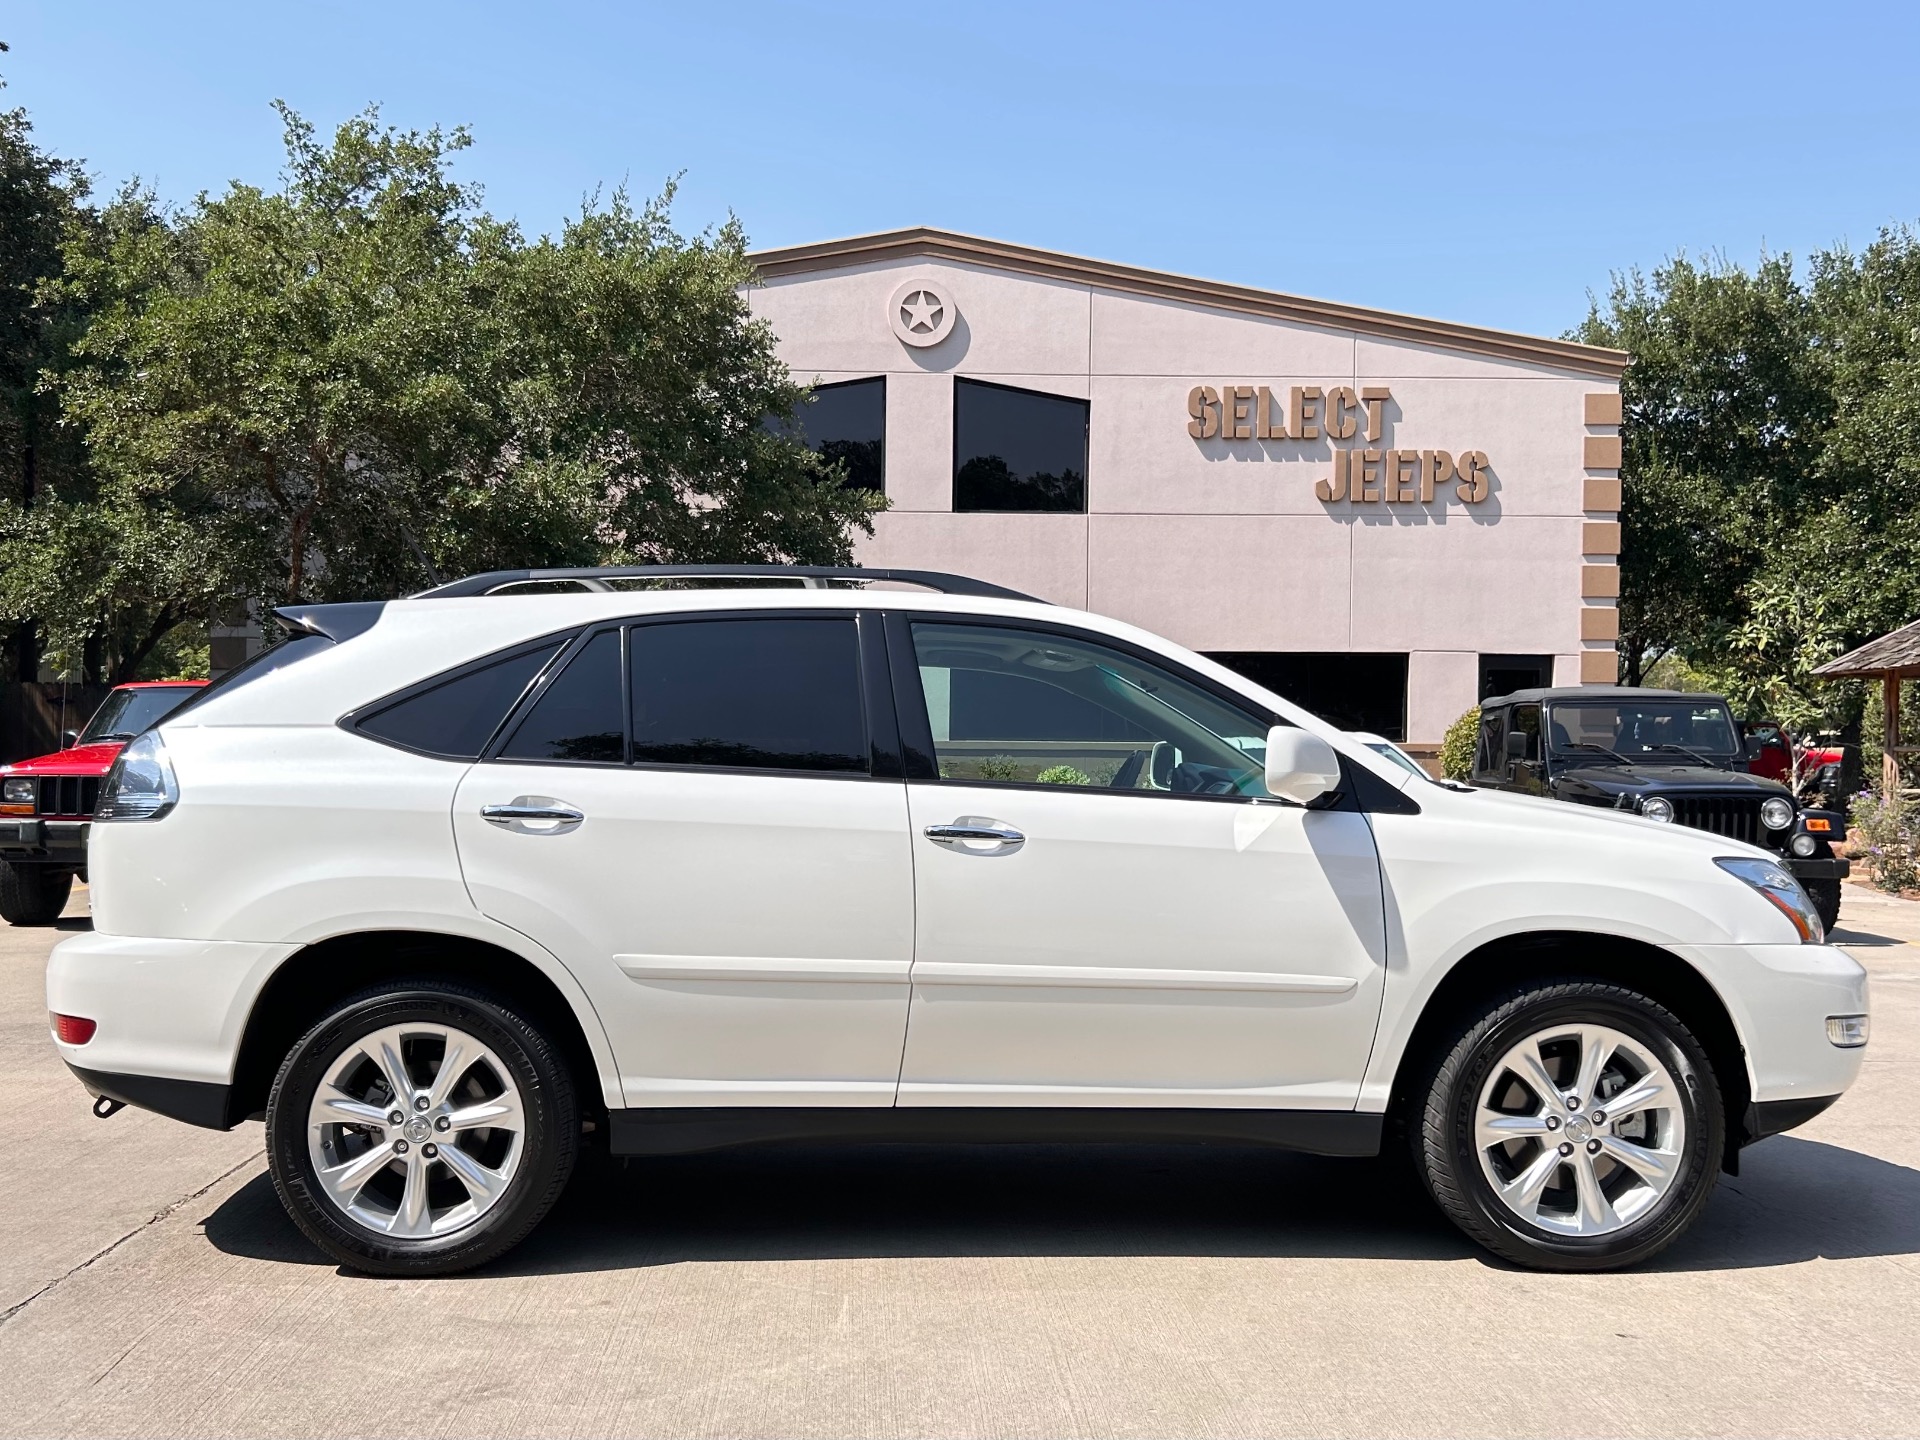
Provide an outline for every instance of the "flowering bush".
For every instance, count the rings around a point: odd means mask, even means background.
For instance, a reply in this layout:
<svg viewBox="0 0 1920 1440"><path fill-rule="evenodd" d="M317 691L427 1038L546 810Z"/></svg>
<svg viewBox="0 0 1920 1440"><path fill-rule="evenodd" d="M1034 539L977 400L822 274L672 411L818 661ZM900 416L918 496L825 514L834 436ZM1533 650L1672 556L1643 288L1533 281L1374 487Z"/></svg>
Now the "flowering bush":
<svg viewBox="0 0 1920 1440"><path fill-rule="evenodd" d="M1920 806L1905 800L1897 791L1891 795L1866 789L1854 797L1850 816L1852 828L1858 832L1860 843L1857 855L1881 888L1896 892L1920 887Z"/></svg>

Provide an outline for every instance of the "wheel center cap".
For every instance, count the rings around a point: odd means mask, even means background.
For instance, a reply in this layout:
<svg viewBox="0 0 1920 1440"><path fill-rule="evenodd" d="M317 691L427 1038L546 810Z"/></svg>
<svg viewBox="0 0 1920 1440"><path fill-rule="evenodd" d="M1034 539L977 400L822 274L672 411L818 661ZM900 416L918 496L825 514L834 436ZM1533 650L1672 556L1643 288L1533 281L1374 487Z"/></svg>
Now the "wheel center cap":
<svg viewBox="0 0 1920 1440"><path fill-rule="evenodd" d="M432 1139L433 1133L432 1123L425 1116L418 1116L405 1123L404 1134L408 1140L415 1143L423 1143Z"/></svg>
<svg viewBox="0 0 1920 1440"><path fill-rule="evenodd" d="M1583 1143L1590 1139L1592 1134L1591 1122L1584 1116L1576 1115L1568 1118L1565 1123L1565 1132L1569 1140L1579 1143Z"/></svg>

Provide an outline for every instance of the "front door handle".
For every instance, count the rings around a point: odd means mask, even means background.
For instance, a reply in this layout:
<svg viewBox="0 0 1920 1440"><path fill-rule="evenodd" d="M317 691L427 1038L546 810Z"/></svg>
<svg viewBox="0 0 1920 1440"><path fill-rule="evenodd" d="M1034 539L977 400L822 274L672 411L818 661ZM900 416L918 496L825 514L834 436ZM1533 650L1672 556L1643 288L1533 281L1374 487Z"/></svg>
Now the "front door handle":
<svg viewBox="0 0 1920 1440"><path fill-rule="evenodd" d="M508 803L486 805L481 808L480 815L489 822L524 834L548 834L563 833L578 827L586 818L584 812L564 802L545 797L521 796Z"/></svg>
<svg viewBox="0 0 1920 1440"><path fill-rule="evenodd" d="M1023 833L998 821L983 817L962 816L950 823L927 825L923 832L927 838L944 845L969 848L974 853L990 853L972 847L994 846L994 853L1009 853L1023 845L1026 838Z"/></svg>

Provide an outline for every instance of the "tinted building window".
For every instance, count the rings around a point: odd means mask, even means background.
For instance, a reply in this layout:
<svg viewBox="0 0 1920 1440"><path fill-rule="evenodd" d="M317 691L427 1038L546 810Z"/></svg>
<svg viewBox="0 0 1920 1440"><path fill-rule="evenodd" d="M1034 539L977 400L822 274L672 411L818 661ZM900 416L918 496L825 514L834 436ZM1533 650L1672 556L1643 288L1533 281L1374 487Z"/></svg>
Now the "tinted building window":
<svg viewBox="0 0 1920 1440"><path fill-rule="evenodd" d="M557 640L506 657L446 681L384 709L358 722L359 730L405 748L445 758L475 760L506 715L563 642Z"/></svg>
<svg viewBox="0 0 1920 1440"><path fill-rule="evenodd" d="M863 710L856 629L852 618L751 618L642 625L629 631L633 759L638 762L836 772L866 772L870 764Z"/></svg>
<svg viewBox="0 0 1920 1440"><path fill-rule="evenodd" d="M1479 657L1478 698L1483 700L1525 689L1550 686L1552 682L1553 657L1549 655L1483 654Z"/></svg>
<svg viewBox="0 0 1920 1440"><path fill-rule="evenodd" d="M780 426L830 462L843 463L848 487L884 492L885 380L881 377L817 386L811 403L798 408L791 421Z"/></svg>
<svg viewBox="0 0 1920 1440"><path fill-rule="evenodd" d="M624 759L625 722L622 710L620 640L617 630L598 633L541 695L501 752L502 758L582 762L621 763Z"/></svg>
<svg viewBox="0 0 1920 1440"><path fill-rule="evenodd" d="M1405 739L1408 656L1404 653L1317 652L1230 652L1213 654L1209 657L1343 729L1371 732L1397 742Z"/></svg>
<svg viewBox="0 0 1920 1440"><path fill-rule="evenodd" d="M954 402L955 465L953 509L962 512L1085 512L1089 402L964 379L956 379Z"/></svg>

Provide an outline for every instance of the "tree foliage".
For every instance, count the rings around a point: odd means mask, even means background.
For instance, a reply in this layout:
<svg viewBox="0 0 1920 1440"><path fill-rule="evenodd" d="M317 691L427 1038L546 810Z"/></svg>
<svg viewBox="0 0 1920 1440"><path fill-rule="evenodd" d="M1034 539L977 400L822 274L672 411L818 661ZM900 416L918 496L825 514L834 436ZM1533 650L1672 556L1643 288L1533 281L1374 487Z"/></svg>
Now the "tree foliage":
<svg viewBox="0 0 1920 1440"><path fill-rule="evenodd" d="M778 362L770 330L752 319L742 293L754 278L738 223L686 238L671 225L672 189L638 207L622 192L585 205L558 237L528 242L451 172L467 132L386 128L371 109L326 138L282 105L287 165L277 190L236 183L175 213L138 188L127 188L91 222L65 227L64 273L43 292L90 316L71 367L44 379L92 459L87 484L55 489L39 507L0 509L0 613L37 616L64 641L113 634L115 673L128 674L175 623L247 600L274 603L402 595L448 574L507 566L698 560L847 562L852 528L867 526L874 502L767 417L788 417L807 395Z"/></svg>
<svg viewBox="0 0 1920 1440"><path fill-rule="evenodd" d="M1768 257L1750 273L1732 264L1675 259L1649 276L1618 275L1603 306L1597 303L1576 337L1629 350L1633 357L1624 378L1621 659L1630 684L1668 652L1713 678L1743 710L1807 726L1858 725L1860 687L1822 685L1809 674L1819 664L1920 614L1920 236L1894 228L1859 255L1840 249L1816 254L1802 275L1787 257Z"/></svg>

